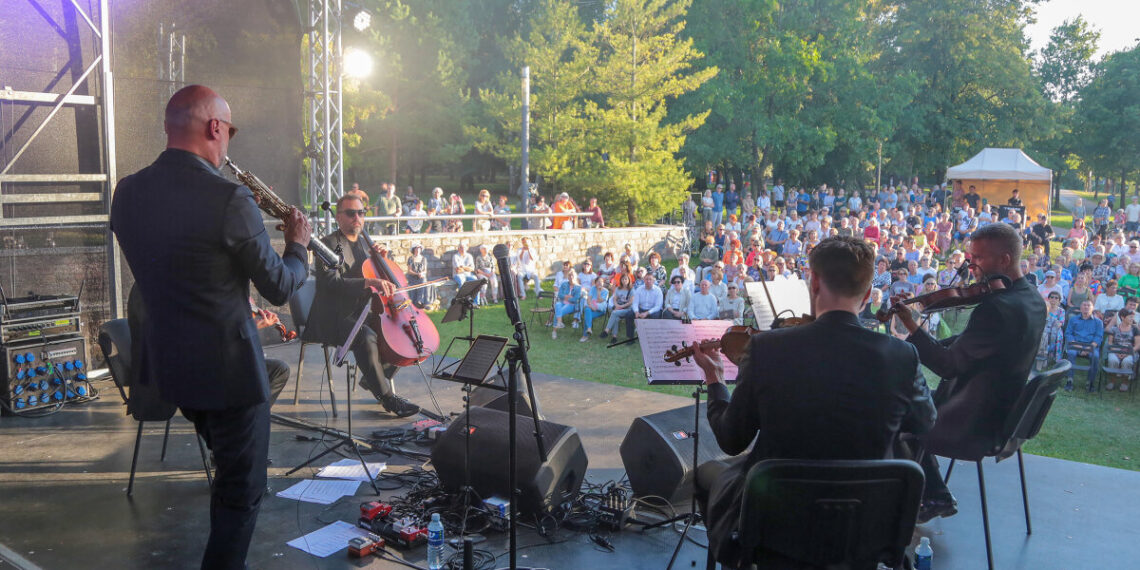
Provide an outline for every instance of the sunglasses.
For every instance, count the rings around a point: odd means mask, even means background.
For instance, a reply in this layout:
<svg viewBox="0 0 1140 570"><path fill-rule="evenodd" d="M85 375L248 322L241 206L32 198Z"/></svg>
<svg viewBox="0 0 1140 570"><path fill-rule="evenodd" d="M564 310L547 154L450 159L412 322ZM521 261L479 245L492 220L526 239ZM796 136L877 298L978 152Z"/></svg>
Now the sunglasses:
<svg viewBox="0 0 1140 570"><path fill-rule="evenodd" d="M357 216L364 217L367 213L367 209L345 209L340 212L349 217L353 217Z"/></svg>
<svg viewBox="0 0 1140 570"><path fill-rule="evenodd" d="M237 135L238 129L232 122L219 118L208 119L211 120L216 120L227 125L228 125L228 130L229 138L232 139Z"/></svg>

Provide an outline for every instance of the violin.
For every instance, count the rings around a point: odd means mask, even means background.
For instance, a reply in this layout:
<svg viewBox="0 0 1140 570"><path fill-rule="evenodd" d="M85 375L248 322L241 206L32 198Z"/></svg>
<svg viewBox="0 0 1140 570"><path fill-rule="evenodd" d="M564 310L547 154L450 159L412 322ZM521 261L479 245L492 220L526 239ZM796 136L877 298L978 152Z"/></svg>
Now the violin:
<svg viewBox="0 0 1140 570"><path fill-rule="evenodd" d="M424 361L439 348L440 342L439 334L434 324L423 310L415 306L406 294L408 286L406 277L402 270L388 258L386 250L382 255L376 252L373 242L367 232L360 232L370 258L363 263L363 277L386 280L395 284L399 290L387 297L377 293L373 296L372 309L373 315L379 322L377 341L381 357L384 362L400 367L413 365Z"/></svg>
<svg viewBox="0 0 1140 570"><path fill-rule="evenodd" d="M919 303L923 306L922 313L926 314L943 311L948 309L975 305L979 303L990 294L1010 289L1013 281L1006 275L992 275L985 280L968 286L948 287L926 294L909 297L893 303L889 309L881 307L874 316L881 322L887 322L907 305Z"/></svg>
<svg viewBox="0 0 1140 570"><path fill-rule="evenodd" d="M698 342L694 345L683 345L680 349L674 344L664 355L664 361L673 363L677 366L681 366L681 360L691 357L694 351L694 346L699 345L702 351L716 349L720 349L727 359L734 364L738 364L745 354L751 337L760 331L749 326L735 325L728 328L720 339L712 339Z"/></svg>
<svg viewBox="0 0 1140 570"><path fill-rule="evenodd" d="M283 323L278 320L276 314L259 307L254 303L252 298L249 299L251 316L255 318L260 318L268 322L273 321L272 326L276 328L280 334L283 342L287 342L297 338L297 332L288 330Z"/></svg>

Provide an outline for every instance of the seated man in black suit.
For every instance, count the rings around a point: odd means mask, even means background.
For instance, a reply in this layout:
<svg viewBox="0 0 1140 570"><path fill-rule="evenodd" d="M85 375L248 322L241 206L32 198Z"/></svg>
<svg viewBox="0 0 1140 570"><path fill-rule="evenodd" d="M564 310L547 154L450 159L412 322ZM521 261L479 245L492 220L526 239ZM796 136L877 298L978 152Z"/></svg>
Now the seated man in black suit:
<svg viewBox="0 0 1140 570"><path fill-rule="evenodd" d="M364 278L362 268L369 255L368 250L360 236L363 231L363 217L366 213L365 204L356 196L346 195L338 200L336 210L337 230L321 240L332 249L340 251L345 260L346 269L317 268L314 272L316 280L316 293L308 325L303 332L304 341L338 345L344 343L360 312L369 298L371 288L390 296L395 286L387 280ZM395 394L392 380L397 370L396 366L382 362L377 342L377 332L367 322L361 329L351 348L360 371L360 385L371 391L385 410L399 417L407 417L419 412L420 408Z"/></svg>
<svg viewBox="0 0 1140 570"><path fill-rule="evenodd" d="M1032 369L1045 323L1046 311L1044 300L1022 275L1020 267L1021 235L1005 223L993 223L975 231L971 238L970 264L978 282L1000 274L1012 280L1012 288L985 296L973 310L961 334L939 341L920 328L907 310L899 313L899 319L911 333L907 340L916 347L922 363L945 380L937 389L938 424L921 439L934 446L950 445L970 455L983 456L995 446L1000 432ZM922 464L927 476L919 522L924 523L936 517L957 514L956 502L941 478L937 462L932 454L926 454Z"/></svg>
<svg viewBox="0 0 1140 570"><path fill-rule="evenodd" d="M703 370L709 389L707 416L720 448L731 455L743 452L755 438L756 442L749 456L707 463L698 469L699 500L707 493L706 521L710 544L718 560L727 565L740 565L742 556L731 537L738 523L744 475L756 462L771 458L810 459L889 459L899 430L920 434L933 426L936 413L913 347L900 340L863 328L857 315L869 297L875 252L866 241L850 237L832 237L823 241L810 253L810 296L815 322L754 335L741 359L735 392L730 399L718 353L703 352L694 344L694 360Z"/></svg>

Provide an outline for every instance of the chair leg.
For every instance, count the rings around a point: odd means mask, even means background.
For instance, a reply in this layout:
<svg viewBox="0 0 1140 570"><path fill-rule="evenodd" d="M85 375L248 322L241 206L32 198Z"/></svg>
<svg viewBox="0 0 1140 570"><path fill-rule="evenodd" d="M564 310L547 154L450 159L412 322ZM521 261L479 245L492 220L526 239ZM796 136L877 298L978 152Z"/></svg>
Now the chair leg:
<svg viewBox="0 0 1140 570"><path fill-rule="evenodd" d="M1026 525L1027 536L1032 534L1030 512L1027 491L1027 486L1022 452L1020 447L1017 452L1022 494Z"/></svg>
<svg viewBox="0 0 1140 570"><path fill-rule="evenodd" d="M951 459L947 472L944 478L944 484L948 484L948 482L952 473L956 460Z"/></svg>
<svg viewBox="0 0 1140 570"><path fill-rule="evenodd" d="M299 403L299 389L302 377L306 343L301 340L300 347L300 352L298 362L297 372L293 404L296 405Z"/></svg>
<svg viewBox="0 0 1140 570"><path fill-rule="evenodd" d="M139 421L137 430L132 462L127 491L128 498L129 497L133 496L133 484L135 476L141 441L143 430L143 426L144 422Z"/></svg>
<svg viewBox="0 0 1140 570"><path fill-rule="evenodd" d="M988 566L989 570L994 569L992 550L986 493L982 461L977 461L976 463L978 474L978 479L983 521Z"/></svg>
<svg viewBox="0 0 1140 570"><path fill-rule="evenodd" d="M165 424L164 435L161 452L160 459L161 462L164 462L167 449L167 445L170 431L171 419L168 419Z"/></svg>
<svg viewBox="0 0 1140 570"><path fill-rule="evenodd" d="M212 489L213 481L212 471L209 462L205 444L201 437L195 432L195 436L198 442L203 464L209 487Z"/></svg>
<svg viewBox="0 0 1140 570"><path fill-rule="evenodd" d="M330 400L332 411L333 418L338 418L335 393L333 382L330 356L329 354L329 346L322 346L324 355L326 374L328 384ZM350 393L347 397L351 397Z"/></svg>

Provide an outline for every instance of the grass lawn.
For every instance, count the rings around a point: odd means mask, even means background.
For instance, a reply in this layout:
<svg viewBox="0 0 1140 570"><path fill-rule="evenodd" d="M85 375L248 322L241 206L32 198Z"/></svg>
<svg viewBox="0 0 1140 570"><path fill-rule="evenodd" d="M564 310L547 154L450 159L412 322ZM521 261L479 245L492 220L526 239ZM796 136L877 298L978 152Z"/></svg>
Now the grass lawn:
<svg viewBox="0 0 1140 570"><path fill-rule="evenodd" d="M1140 432L1140 404L1128 394L1116 392L1099 396L1076 392L1059 395L1040 434L1023 448L1030 453L1138 471L1137 458L1140 453L1140 440L1134 435ZM537 303L531 294L522 304L522 312L528 323L531 345L529 356L533 370L539 372L683 396L691 395L691 388L683 386L649 386L646 381L640 349L636 343L607 349L604 340L596 338L603 324L599 318L594 327L594 338L584 343L579 342L580 331L569 327L560 330L559 339L551 339L549 328L530 322L531 310ZM513 331L501 304L475 310L475 334L495 334L510 337ZM431 313L445 342L458 335L466 335L468 328L467 321L439 324L443 311ZM928 380L932 387L937 384L937 379L927 370ZM964 313L958 321L964 325L966 318ZM542 306L548 305L549 299L543 298Z"/></svg>

